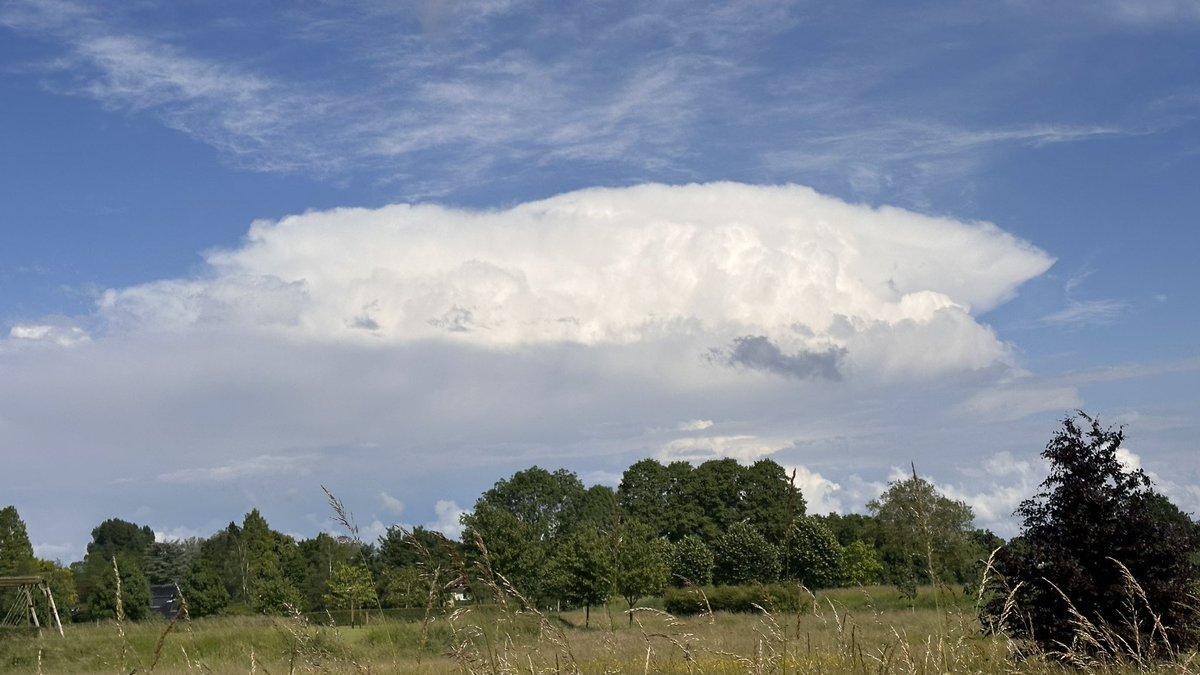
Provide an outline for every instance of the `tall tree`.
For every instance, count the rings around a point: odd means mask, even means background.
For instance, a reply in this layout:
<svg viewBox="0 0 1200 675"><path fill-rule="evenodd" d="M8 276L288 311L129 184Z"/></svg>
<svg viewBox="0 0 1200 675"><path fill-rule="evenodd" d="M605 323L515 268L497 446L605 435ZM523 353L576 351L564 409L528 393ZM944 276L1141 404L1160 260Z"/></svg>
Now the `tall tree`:
<svg viewBox="0 0 1200 675"><path fill-rule="evenodd" d="M587 493L576 475L561 469L552 473L536 466L515 474L509 479L499 481L477 500L474 512L464 517L464 539L473 545L478 541L486 548L494 571L504 576L527 599L536 603L548 600L541 567L556 554L557 549L581 523Z"/></svg>
<svg viewBox="0 0 1200 675"><path fill-rule="evenodd" d="M218 614L227 606L230 599L229 593L219 575L207 560L198 558L191 563L181 585L181 593L187 604L189 616L200 617Z"/></svg>
<svg viewBox="0 0 1200 675"><path fill-rule="evenodd" d="M0 509L0 576L21 576L35 573L36 564L31 544L26 531L26 526L15 507L10 505ZM6 610L11 606L16 597L16 589L0 589L0 606Z"/></svg>
<svg viewBox="0 0 1200 675"><path fill-rule="evenodd" d="M616 592L627 601L629 609L629 623L632 624L634 605L640 598L660 594L666 586L670 572L666 559L666 542L656 537L651 527L636 520L625 519L614 532L615 565L614 574Z"/></svg>
<svg viewBox="0 0 1200 675"><path fill-rule="evenodd" d="M140 569L139 558L128 553L114 555L110 560L105 573L99 575L87 603L87 613L89 618L94 620L113 619L123 619L140 620L149 616L151 595L148 581ZM93 558L95 565L99 563L100 558Z"/></svg>
<svg viewBox="0 0 1200 675"><path fill-rule="evenodd" d="M15 576L31 574L35 566L33 550L27 532L25 523L20 517L16 508L10 505L0 509L0 576Z"/></svg>
<svg viewBox="0 0 1200 675"><path fill-rule="evenodd" d="M241 541L245 548L248 597L253 607L261 613L268 614L286 613L303 609L303 603L298 588L303 579L305 568L297 546L293 540L270 529L265 519L256 508L245 515L241 531Z"/></svg>
<svg viewBox="0 0 1200 675"><path fill-rule="evenodd" d="M590 606L604 604L612 592L615 569L613 553L610 540L595 526L589 524L578 528L558 550L552 559L549 568L550 586L559 597L571 604L585 606L585 626L590 625Z"/></svg>
<svg viewBox="0 0 1200 675"><path fill-rule="evenodd" d="M907 594L914 596L918 583L966 583L977 573L977 561L986 555L973 537L973 512L966 503L945 497L929 482L917 476L915 470L911 478L891 482L887 491L867 505L878 523L879 548L887 579Z"/></svg>
<svg viewBox="0 0 1200 675"><path fill-rule="evenodd" d="M361 564L348 564L344 563L337 566L329 579L328 590L324 600L326 605L332 608L350 610L351 626L356 625L358 610L371 606L378 602L373 579L369 570Z"/></svg>
<svg viewBox="0 0 1200 675"><path fill-rule="evenodd" d="M1138 657L1163 652L1179 653L1200 646L1200 615L1184 601L1200 587L1200 568L1195 551L1200 550L1200 527L1154 489L1145 471L1125 465L1119 453L1125 437L1123 428L1104 428L1097 420L1081 412L1066 419L1041 454L1051 468L1037 495L1023 502L1015 513L1024 521L1020 536L996 553L995 566L1010 591L987 605L983 614L986 624L1032 639L1050 651L1064 647L1122 657L1132 650ZM1087 640L1081 633L1079 622L1062 619L1076 614L1105 632L1109 639ZM1005 625L997 625L1005 615L1005 602L1012 599L1018 611Z"/></svg>
<svg viewBox="0 0 1200 675"><path fill-rule="evenodd" d="M770 459L762 459L742 470L740 493L740 520L757 528L773 544L782 545L791 533L788 529L796 519L804 516L806 507L805 501L799 489L795 487L790 477L782 466Z"/></svg>

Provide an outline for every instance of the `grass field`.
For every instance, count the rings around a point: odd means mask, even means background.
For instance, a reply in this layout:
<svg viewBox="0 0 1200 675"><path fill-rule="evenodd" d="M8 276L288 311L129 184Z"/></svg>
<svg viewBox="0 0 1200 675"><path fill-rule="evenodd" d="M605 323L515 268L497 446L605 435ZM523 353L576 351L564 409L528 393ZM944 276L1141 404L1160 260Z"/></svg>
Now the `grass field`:
<svg viewBox="0 0 1200 675"><path fill-rule="evenodd" d="M176 622L108 623L67 626L65 639L49 632L20 631L0 634L0 672L31 673L405 673L1022 673L1071 672L1067 667L1043 658L1017 659L1008 640L980 635L970 595L924 588L915 602L907 602L889 587L821 592L803 612L672 617L651 605L635 612L631 627L622 602L591 610L591 627L584 629L582 610L558 614L516 613L493 606L470 607L433 616L429 622L386 618L355 628L324 625L310 618L226 617ZM1196 664L1187 659L1159 666L1082 664L1084 671L1198 673Z"/></svg>

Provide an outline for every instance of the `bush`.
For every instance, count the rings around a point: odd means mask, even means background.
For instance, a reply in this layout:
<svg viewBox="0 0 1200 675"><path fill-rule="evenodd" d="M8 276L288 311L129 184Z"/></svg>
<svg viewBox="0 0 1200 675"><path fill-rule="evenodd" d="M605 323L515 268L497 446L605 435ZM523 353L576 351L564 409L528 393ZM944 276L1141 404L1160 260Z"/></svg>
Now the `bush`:
<svg viewBox="0 0 1200 675"><path fill-rule="evenodd" d="M713 586L680 589L668 588L663 597L664 609L671 614L680 615L700 614L709 610L741 613L761 611L760 607L772 612L796 612L807 606L811 597L796 585L773 584L771 585Z"/></svg>
<svg viewBox="0 0 1200 675"><path fill-rule="evenodd" d="M1066 420L1042 453L1052 469L1037 495L1021 504L1016 513L1024 519L1021 535L996 554L994 567L999 576L995 596L980 613L986 630L1002 630L1017 637L1031 639L1045 651L1067 650L1114 657L1176 654L1200 645L1200 617L1194 607L1187 606L1200 578L1195 552L1200 546L1200 527L1154 489L1143 470L1125 466L1118 453L1125 434L1122 429L1103 429L1097 421L1081 412Z"/></svg>
<svg viewBox="0 0 1200 675"><path fill-rule="evenodd" d="M713 548L714 561L713 580L717 585L740 585L758 583L771 583L778 580L781 565L778 549L773 545L754 527L739 523L733 525L715 540Z"/></svg>

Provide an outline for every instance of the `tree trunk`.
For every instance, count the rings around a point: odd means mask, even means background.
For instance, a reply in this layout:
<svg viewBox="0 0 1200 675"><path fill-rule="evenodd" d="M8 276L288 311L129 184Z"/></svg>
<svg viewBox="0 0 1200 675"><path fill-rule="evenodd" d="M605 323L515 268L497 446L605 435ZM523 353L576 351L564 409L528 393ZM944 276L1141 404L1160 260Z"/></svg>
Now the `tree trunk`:
<svg viewBox="0 0 1200 675"><path fill-rule="evenodd" d="M585 604L585 628L590 627L590 604Z"/></svg>

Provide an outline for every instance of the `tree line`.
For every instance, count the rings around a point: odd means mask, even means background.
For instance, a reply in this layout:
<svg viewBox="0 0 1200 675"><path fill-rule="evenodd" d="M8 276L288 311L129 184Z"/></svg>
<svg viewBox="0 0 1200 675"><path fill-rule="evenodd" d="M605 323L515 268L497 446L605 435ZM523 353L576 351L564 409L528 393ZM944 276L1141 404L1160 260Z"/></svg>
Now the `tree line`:
<svg viewBox="0 0 1200 675"><path fill-rule="evenodd" d="M118 577L126 616L135 619L149 615L149 585L178 584L192 617L228 612L273 614L371 607L421 607L474 597L544 608L592 607L620 597L630 605L673 587L707 586L748 587L783 582L810 588L887 583L910 595L927 582L983 590L983 626L1053 646L1072 638L1077 615L1107 628L1135 618L1125 633L1113 627L1117 645L1144 635L1172 647L1200 643L1200 612L1179 601L1200 592L1200 525L1156 491L1144 471L1124 466L1116 455L1125 435L1081 413L1067 419L1042 453L1052 470L1040 490L1017 509L1023 531L1010 543L974 526L970 506L946 496L917 474L895 481L860 514L808 515L804 496L782 466L767 458L746 466L728 458L699 463L638 461L625 471L617 488L584 485L574 472L530 467L495 483L464 517L461 542L424 528L391 527L376 542L362 542L339 501L329 497L349 536L322 534L300 541L272 529L257 509L208 538L158 542L150 528L116 518L95 527L84 559L67 567L35 559L23 523L12 506L0 510L0 575L42 574L77 621L115 617Z"/></svg>
<svg viewBox="0 0 1200 675"><path fill-rule="evenodd" d="M178 585L192 617L234 612L276 614L370 607L417 607L491 593L473 572L485 562L494 583L511 591L524 603L540 607L591 606L619 596L632 605L642 598L660 594L668 586L740 585L795 581L812 588L892 582L905 589L934 576L961 583L971 578L995 535L973 529L970 507L944 497L920 477L894 482L883 496L869 504L870 514L807 516L805 499L783 467L768 459L745 466L731 459L663 464L649 458L629 466L616 489L602 485L586 487L573 472L532 467L499 481L477 499L473 512L463 517L464 537L458 542L430 529L392 527L374 543L323 532L302 541L272 529L257 508L208 537L156 542L152 528L113 517L95 526L83 559L68 566L35 559L23 524L13 506L0 510L0 576L30 573L46 576L60 602L77 621L113 618L117 610L116 588L119 578L125 616L136 620L150 615L150 586ZM938 541L936 556L929 560L905 514L915 508L928 513Z"/></svg>

